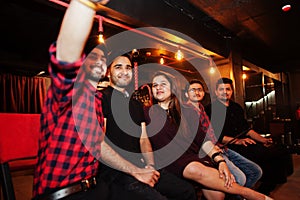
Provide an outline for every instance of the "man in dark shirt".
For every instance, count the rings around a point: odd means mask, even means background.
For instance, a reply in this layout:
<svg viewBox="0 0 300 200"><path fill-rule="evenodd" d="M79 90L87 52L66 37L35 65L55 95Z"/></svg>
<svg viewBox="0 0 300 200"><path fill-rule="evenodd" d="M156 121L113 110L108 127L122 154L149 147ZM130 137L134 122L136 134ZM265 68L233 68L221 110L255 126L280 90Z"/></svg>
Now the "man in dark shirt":
<svg viewBox="0 0 300 200"><path fill-rule="evenodd" d="M229 143L228 147L234 150L250 160L251 160L260 165L263 170L262 182L261 186L258 190L263 193L268 194L275 187L277 183L282 183L286 181L285 170L286 172L285 166L286 160L285 151L277 146L273 145L272 138L267 138L263 137L255 131L251 129L245 118L244 111L242 107L231 99L233 92L233 83L231 79L226 78L222 78L217 81L215 93L218 99L205 107L207 114L211 117L211 121L215 131L216 135L219 135L219 143ZM240 134L242 134L235 139L233 139ZM215 113L213 115L212 108Z"/></svg>
<svg viewBox="0 0 300 200"><path fill-rule="evenodd" d="M191 200L196 199L195 191L191 184L163 170L156 170L153 156L152 147L147 135L145 119L144 118L142 105L138 101L131 99L129 93L127 91L132 79L132 65L130 56L126 55L122 55L115 58L109 68L108 73L111 81L109 86L101 91L103 94L103 110L106 127L105 125L106 132L105 141L118 153L127 160L139 167L143 167L155 170L157 173L157 179L153 183L154 187L153 188L136 180L131 176L107 166L102 166L101 174L104 179L109 182L114 182L122 186L126 189L135 193L143 195L146 199L151 200L153 199L158 200L176 199L177 200Z"/></svg>

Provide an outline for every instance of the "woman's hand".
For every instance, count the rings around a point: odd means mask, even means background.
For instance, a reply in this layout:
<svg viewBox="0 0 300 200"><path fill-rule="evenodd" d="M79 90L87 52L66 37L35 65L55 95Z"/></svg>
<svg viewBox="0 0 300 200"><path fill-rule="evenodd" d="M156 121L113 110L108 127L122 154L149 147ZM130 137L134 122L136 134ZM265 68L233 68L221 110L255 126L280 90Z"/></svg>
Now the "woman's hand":
<svg viewBox="0 0 300 200"><path fill-rule="evenodd" d="M160 173L154 169L148 168L140 168L140 169L132 174L135 178L141 182L142 182L150 186L150 187L154 187L154 186L157 182L160 177Z"/></svg>
<svg viewBox="0 0 300 200"><path fill-rule="evenodd" d="M224 178L225 182L224 186L228 188L232 187L233 183L237 182L236 181L234 177L231 173L225 161L223 162L224 161L220 162L219 161L218 168L220 178Z"/></svg>

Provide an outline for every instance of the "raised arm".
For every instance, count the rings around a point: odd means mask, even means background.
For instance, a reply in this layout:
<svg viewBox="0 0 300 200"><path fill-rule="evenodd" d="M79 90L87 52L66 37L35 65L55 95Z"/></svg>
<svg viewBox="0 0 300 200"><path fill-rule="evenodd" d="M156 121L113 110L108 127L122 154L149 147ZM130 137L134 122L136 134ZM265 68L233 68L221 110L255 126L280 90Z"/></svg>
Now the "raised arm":
<svg viewBox="0 0 300 200"><path fill-rule="evenodd" d="M57 41L57 58L59 61L63 61L71 63L77 61L81 56L88 37L91 31L93 23L93 19L96 11L86 5L78 0L71 0L68 8L66 11L60 30ZM107 2L102 2L105 3Z"/></svg>

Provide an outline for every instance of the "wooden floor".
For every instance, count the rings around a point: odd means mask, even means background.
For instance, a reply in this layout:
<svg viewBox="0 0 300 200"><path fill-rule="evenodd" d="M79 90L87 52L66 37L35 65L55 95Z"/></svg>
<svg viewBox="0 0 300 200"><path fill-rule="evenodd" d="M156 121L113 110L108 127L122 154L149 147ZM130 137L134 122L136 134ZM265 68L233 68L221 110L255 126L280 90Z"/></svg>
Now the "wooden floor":
<svg viewBox="0 0 300 200"><path fill-rule="evenodd" d="M294 172L290 177L289 175L287 183L280 185L272 192L270 196L274 198L276 200L300 200L300 155L294 154L293 157L294 168Z"/></svg>
<svg viewBox="0 0 300 200"><path fill-rule="evenodd" d="M274 198L276 200L300 200L300 155L293 154L294 171L292 175L288 177L288 179L287 183L280 185L272 192L270 196ZM27 176L17 176L13 178L16 194L16 199L19 200L30 200L31 198L31 194L33 178L33 177L29 175ZM3 200L3 197L1 197L0 200Z"/></svg>

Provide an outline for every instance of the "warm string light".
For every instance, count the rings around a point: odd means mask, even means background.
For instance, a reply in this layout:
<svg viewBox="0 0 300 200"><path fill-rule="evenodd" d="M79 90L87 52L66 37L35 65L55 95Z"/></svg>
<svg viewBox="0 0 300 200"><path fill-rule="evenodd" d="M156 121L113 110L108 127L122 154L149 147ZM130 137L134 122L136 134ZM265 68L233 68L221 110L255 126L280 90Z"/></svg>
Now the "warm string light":
<svg viewBox="0 0 300 200"><path fill-rule="evenodd" d="M210 74L214 74L216 69L213 67L213 62L212 58L209 58L209 65L210 67L209 72Z"/></svg>
<svg viewBox="0 0 300 200"><path fill-rule="evenodd" d="M104 43L105 41L104 42L103 30L103 26L102 21L103 23L103 17L101 16L99 16L98 23L99 21L98 33L99 31L98 39L99 43Z"/></svg>
<svg viewBox="0 0 300 200"><path fill-rule="evenodd" d="M244 72L242 75L242 79L246 79L247 77L247 76Z"/></svg>
<svg viewBox="0 0 300 200"><path fill-rule="evenodd" d="M105 43L104 38L102 33L101 32L98 36L98 39L99 43L104 43L104 41Z"/></svg>
<svg viewBox="0 0 300 200"><path fill-rule="evenodd" d="M163 57L161 57L160 59L160 63L162 66L165 62Z"/></svg>
<svg viewBox="0 0 300 200"><path fill-rule="evenodd" d="M180 50L179 48L175 54L175 59L178 59L176 60L181 61L184 57L183 53L180 51Z"/></svg>

